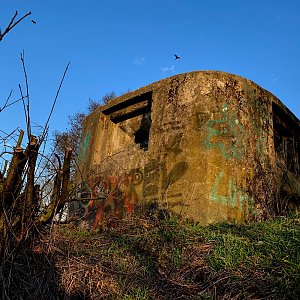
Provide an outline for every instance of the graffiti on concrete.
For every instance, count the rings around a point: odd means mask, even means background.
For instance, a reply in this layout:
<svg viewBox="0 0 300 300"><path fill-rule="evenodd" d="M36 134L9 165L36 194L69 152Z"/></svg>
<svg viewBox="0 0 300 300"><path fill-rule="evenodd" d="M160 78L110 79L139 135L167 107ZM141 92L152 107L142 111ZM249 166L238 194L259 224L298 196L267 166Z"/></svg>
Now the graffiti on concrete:
<svg viewBox="0 0 300 300"><path fill-rule="evenodd" d="M244 132L244 128L240 122L237 118L235 112L228 112L228 105L225 105L222 111L221 118L207 121L207 136L204 143L207 148L212 149L219 149L222 155L226 159L243 159L245 152L245 150L242 137Z"/></svg>
<svg viewBox="0 0 300 300"><path fill-rule="evenodd" d="M140 173L132 172L128 175L101 177L95 177L82 184L80 195L80 206L83 210L83 214L85 217L94 214L94 227L97 227L98 223L103 219L104 215L109 213L118 217L122 217L126 212L129 213L133 212L138 200L137 191L136 193L135 187L139 182Z"/></svg>
<svg viewBox="0 0 300 300"><path fill-rule="evenodd" d="M221 170L217 175L212 186L212 188L209 197L211 201L219 203L226 205L228 205L232 208L237 207L239 206L240 210L242 210L244 202L249 199L249 196L239 188L234 180L231 176L226 180L224 173ZM227 194L225 195L221 194L220 191L221 186L224 186L224 182L227 187Z"/></svg>
<svg viewBox="0 0 300 300"><path fill-rule="evenodd" d="M79 204L81 208L87 208L91 206L93 206L94 201L90 199L92 198L91 190L88 184L85 182L86 183L82 183L80 190L80 194L79 198L80 200Z"/></svg>
<svg viewBox="0 0 300 300"><path fill-rule="evenodd" d="M181 144L181 142L183 134L182 132L180 133L176 133L176 134L167 147L167 151L168 150L176 155L182 153Z"/></svg>
<svg viewBox="0 0 300 300"><path fill-rule="evenodd" d="M180 162L174 166L167 174L164 172L162 188L163 190L167 190L169 187L170 186L181 178L186 172L188 168L188 164L185 162Z"/></svg>
<svg viewBox="0 0 300 300"><path fill-rule="evenodd" d="M88 132L83 140L81 144L81 147L80 151L79 156L81 159L85 159L85 158L90 141L91 137L91 136L90 132Z"/></svg>
<svg viewBox="0 0 300 300"><path fill-rule="evenodd" d="M205 123L209 118L209 117L208 113L202 112L198 112L195 114L196 122L196 127L199 131Z"/></svg>
<svg viewBox="0 0 300 300"><path fill-rule="evenodd" d="M159 164L157 160L150 160L144 167L144 172L143 191L143 197L147 197L159 194L158 193L159 187L158 187L160 176L160 168Z"/></svg>
<svg viewBox="0 0 300 300"><path fill-rule="evenodd" d="M128 174L124 174L120 176L98 177L91 178L89 181L82 185L80 206L84 211L85 216L89 214L93 211L96 213L95 217L94 228L103 220L104 214L110 213L121 218L126 213L133 213L139 200L137 188L142 188L143 193L143 197L152 200L157 200L160 191L167 191L169 187L179 180L186 172L188 168L188 164L185 162L180 162L178 163L168 171L164 163L159 163L157 160L153 159L146 164L143 169L137 168L131 170ZM172 194L171 198L175 196Z"/></svg>
<svg viewBox="0 0 300 300"><path fill-rule="evenodd" d="M167 132L178 130L183 130L184 126L184 125L177 120L173 120L168 122L162 123L161 123L158 129L158 131L162 133Z"/></svg>
<svg viewBox="0 0 300 300"><path fill-rule="evenodd" d="M236 111L227 104L224 105L219 117L213 119L209 119L209 114L204 112L198 112L195 114L196 126L195 126L197 130L201 130L206 123L207 129L207 134L203 144L210 149L218 149L225 159L244 159L245 155L245 137L246 137L244 124L248 124L256 138L255 149L259 155L263 155L267 153L268 145L268 138L270 123L270 119L269 108L266 106L269 101L259 98L254 100L249 114L243 116L243 123L237 116Z"/></svg>
<svg viewBox="0 0 300 300"><path fill-rule="evenodd" d="M180 162L173 166L171 170L167 171L165 163L161 163L159 164L157 160L151 160L145 165L144 170L143 192L143 196L146 197L153 196L157 196L161 187L161 192L164 192L172 185L180 179L186 172L188 168L187 162Z"/></svg>

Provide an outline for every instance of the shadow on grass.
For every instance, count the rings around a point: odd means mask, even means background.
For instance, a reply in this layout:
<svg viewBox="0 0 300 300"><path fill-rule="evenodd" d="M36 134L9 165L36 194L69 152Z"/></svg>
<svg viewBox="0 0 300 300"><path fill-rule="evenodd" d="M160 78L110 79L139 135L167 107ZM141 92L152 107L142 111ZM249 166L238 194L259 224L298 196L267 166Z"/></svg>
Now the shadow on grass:
<svg viewBox="0 0 300 300"><path fill-rule="evenodd" d="M0 297L4 300L16 299L41 300L63 299L74 300L89 299L87 295L82 295L79 290L76 294L70 296L66 295L59 286L59 276L55 266L50 256L48 256L43 253L35 253L25 248L19 250L17 254L13 254L0 262Z"/></svg>

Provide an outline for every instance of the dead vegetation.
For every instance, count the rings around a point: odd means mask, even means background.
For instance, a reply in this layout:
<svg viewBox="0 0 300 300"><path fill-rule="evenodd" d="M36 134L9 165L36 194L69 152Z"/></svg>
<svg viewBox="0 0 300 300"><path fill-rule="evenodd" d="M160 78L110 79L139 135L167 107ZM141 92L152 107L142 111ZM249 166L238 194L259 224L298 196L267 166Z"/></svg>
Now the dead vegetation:
<svg viewBox="0 0 300 300"><path fill-rule="evenodd" d="M62 211L68 200L69 191L68 189L70 178L70 164L72 151L69 147L65 148L64 159L63 163L59 162L56 164L48 157L44 154L49 128L49 123L65 77L68 70L69 64L66 67L58 88L50 111L47 119L44 125L39 127L41 131L37 135L34 131L34 127L31 118L31 101L29 83L26 68L24 50L20 55L21 64L24 77L24 88L20 83L18 86L20 98L15 101L11 100L13 93L12 89L4 104L0 109L0 114L3 110L10 109L12 105L22 104L25 120L26 132L18 128L9 133L0 130L0 221L0 256L3 261L9 260L13 257L10 252L16 252L26 244L30 244L33 238L42 227L52 222L56 214ZM16 12L3 32L0 31L0 43L4 37L8 33L25 18L31 14L31 11L17 20L18 12ZM44 165L52 163L52 174L44 176L45 167L42 166L44 160ZM45 186L51 186L52 192L44 197L42 195L45 190ZM46 178L45 185L42 185L42 177Z"/></svg>
<svg viewBox="0 0 300 300"><path fill-rule="evenodd" d="M4 110L11 109L13 105L22 104L25 118L26 132L18 128L8 133L0 129L0 158L1 162L0 173L0 288L2 299L29 299L46 298L40 295L50 294L55 291L56 273L48 256L44 253L38 254L32 251L32 243L40 234L40 230L45 230L53 220L55 215L61 211L67 202L70 173L70 159L72 151L67 147L63 164L52 164L52 175L44 177L42 161L52 162L44 153L45 145L47 139L50 119L68 68L68 64L61 80L50 112L44 126L39 126L41 132L36 135L31 118L31 102L28 78L26 70L24 51L20 55L21 64L24 76L24 87L20 84L18 85L20 96L18 100L13 100L13 90L10 91L9 95L0 109L0 113ZM18 12L16 12L4 31L0 33L0 42L14 27L31 14L31 11L17 20ZM47 185L51 187L51 194L43 196L45 186L41 185L43 176Z"/></svg>
<svg viewBox="0 0 300 300"><path fill-rule="evenodd" d="M300 292L300 262L299 258L300 224L297 218L282 218L266 222L243 225L222 224L206 227L171 216L163 219L157 214L140 217L129 217L123 220L111 219L97 231L85 230L68 225L55 225L50 232L45 233L35 240L30 251L23 248L18 255L5 262L2 267L0 277L4 299L297 299Z"/></svg>

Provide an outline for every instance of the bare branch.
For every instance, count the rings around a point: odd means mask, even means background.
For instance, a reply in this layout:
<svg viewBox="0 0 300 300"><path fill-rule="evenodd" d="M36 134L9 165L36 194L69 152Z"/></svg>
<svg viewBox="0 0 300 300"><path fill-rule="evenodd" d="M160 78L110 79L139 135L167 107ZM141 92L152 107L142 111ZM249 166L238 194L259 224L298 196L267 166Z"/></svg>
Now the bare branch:
<svg viewBox="0 0 300 300"><path fill-rule="evenodd" d="M16 16L17 18L18 12L19 11L16 11L14 16L12 18L10 22L2 34L0 30L0 42L1 42L5 35L11 30L19 23L28 16L31 15L31 12L29 12L19 19L20 20L15 21Z"/></svg>
<svg viewBox="0 0 300 300"><path fill-rule="evenodd" d="M22 88L20 84L17 86L19 86L19 90L20 90L21 97L23 104L23 108L25 115L26 124L28 124L28 119L26 107L24 100L24 99L27 97L23 96ZM28 127L27 128L28 130Z"/></svg>
<svg viewBox="0 0 300 300"><path fill-rule="evenodd" d="M0 106L0 112L2 112L8 105L7 104L12 94L13 90L11 90L9 95L3 107L1 108Z"/></svg>
<svg viewBox="0 0 300 300"><path fill-rule="evenodd" d="M62 86L64 79L69 67L70 63L69 61L66 67L62 78L58 89L56 95L50 112L47 120L45 124L44 131L41 137L41 143L42 143L46 135L48 129L48 125L54 109L56 102L60 92L60 90Z"/></svg>
<svg viewBox="0 0 300 300"><path fill-rule="evenodd" d="M13 152L5 151L4 151L0 153L0 159L3 155L8 154L13 155Z"/></svg>
<svg viewBox="0 0 300 300"><path fill-rule="evenodd" d="M0 112L4 110L6 108L24 99L21 98L19 99L18 99L10 103L5 105L5 107L3 107L0 111Z"/></svg>
<svg viewBox="0 0 300 300"><path fill-rule="evenodd" d="M46 143L42 144L44 145L41 144L41 146L43 146L42 152L39 153L39 158L40 158L36 168L36 174L40 168L40 166L44 157L45 157L44 152L45 154L46 147ZM38 176L37 174L37 178L39 178L44 171L45 169L45 165L44 167L40 172ZM44 128L42 126L41 127L44 131ZM50 160L48 157L46 158Z"/></svg>
<svg viewBox="0 0 300 300"><path fill-rule="evenodd" d="M29 89L28 78L25 65L24 51L23 49L23 53L20 54L23 70L25 78L26 89L27 107L27 118L29 118L25 121L27 121L27 129L28 139L30 139L31 133L30 115L30 104Z"/></svg>
<svg viewBox="0 0 300 300"><path fill-rule="evenodd" d="M7 28L11 28L12 24L13 24L14 20L16 17L18 13L18 11L16 11L15 14L11 20L8 26L7 27Z"/></svg>
<svg viewBox="0 0 300 300"><path fill-rule="evenodd" d="M43 152L39 152L39 156L41 157L49 163L52 167L52 168L55 172L59 172L59 171L61 168L61 162L59 157L55 154L52 154L58 159L58 163L59 165L57 168L56 166L52 160L48 156L44 155L44 153ZM45 166L36 177L39 178L41 177L41 175L45 169ZM37 170L40 168L36 168Z"/></svg>
<svg viewBox="0 0 300 300"><path fill-rule="evenodd" d="M0 132L6 135L5 136L5 137L1 139L5 140L11 138L9 137L14 138L13 135L16 134L14 133L20 129L18 128L17 128L12 131L13 132L8 133L0 129Z"/></svg>

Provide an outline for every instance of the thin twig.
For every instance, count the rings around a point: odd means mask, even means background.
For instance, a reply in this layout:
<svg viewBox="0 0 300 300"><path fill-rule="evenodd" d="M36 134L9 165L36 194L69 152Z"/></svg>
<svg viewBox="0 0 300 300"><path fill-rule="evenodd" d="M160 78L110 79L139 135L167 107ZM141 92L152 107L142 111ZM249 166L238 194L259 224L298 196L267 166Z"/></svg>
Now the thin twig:
<svg viewBox="0 0 300 300"><path fill-rule="evenodd" d="M26 119L27 125L26 123L27 127L28 140L30 139L31 133L30 115L30 102L29 89L28 78L26 70L25 64L24 49L23 51L20 55L21 60L24 74L25 78L26 89L27 107L27 121Z"/></svg>
<svg viewBox="0 0 300 300"><path fill-rule="evenodd" d="M28 16L31 15L31 12L29 12L22 17L18 20L15 23L14 21L18 14L18 11L16 11L14 16L12 18L10 22L2 34L0 30L0 42L1 42L5 35L11 30L19 23Z"/></svg>
<svg viewBox="0 0 300 300"><path fill-rule="evenodd" d="M12 135L18 130L20 129L18 128L14 129L11 133L7 133L4 131L0 129L0 133L1 132L6 135L3 139L3 137L0 137L3 141L5 143L6 140L11 139L13 139L16 143L17 139Z"/></svg>
<svg viewBox="0 0 300 300"><path fill-rule="evenodd" d="M19 87L20 92L23 105L23 108L25 115L26 124L28 124L28 119L27 112L24 100L25 98L23 95L22 88L20 84L18 85Z"/></svg>
<svg viewBox="0 0 300 300"><path fill-rule="evenodd" d="M44 153L45 153L46 146L46 142L45 144L44 142L42 152L39 153L39 156L40 158L36 168L36 175L37 173L40 168L40 166L44 157L45 157ZM44 172L45 168L45 166L44 166L39 174L38 176L37 174L37 178L40 178L41 174ZM40 127L44 129L42 126ZM46 158L50 160L48 157Z"/></svg>
<svg viewBox="0 0 300 300"><path fill-rule="evenodd" d="M45 124L44 130L41 137L41 143L43 142L45 137L48 130L49 122L51 117L57 100L60 92L60 90L64 81L65 76L68 70L70 63L69 61L66 67L62 78L58 89L56 95L50 112L47 120Z"/></svg>
<svg viewBox="0 0 300 300"><path fill-rule="evenodd" d="M12 94L13 90L11 90L9 95L3 107L1 109L0 107L0 112L2 112L8 105L7 104Z"/></svg>
<svg viewBox="0 0 300 300"><path fill-rule="evenodd" d="M13 155L13 152L5 151L4 151L0 153L0 159L3 155L8 154Z"/></svg>
<svg viewBox="0 0 300 300"><path fill-rule="evenodd" d="M22 100L22 98L21 98L17 100L16 100L11 103L7 104L4 108L3 106L2 111L3 109L8 107Z"/></svg>
<svg viewBox="0 0 300 300"><path fill-rule="evenodd" d="M57 173L60 169L61 167L61 163L59 159L59 162L60 166L57 168L53 161L51 161L51 155L50 158L45 155L44 152L39 152L39 156L40 156L44 159L51 165L52 165L53 170ZM45 169L47 167L43 167L42 171L35 177L39 178ZM37 168L36 173L37 171L40 168ZM55 154L54 154L55 156L57 155Z"/></svg>

